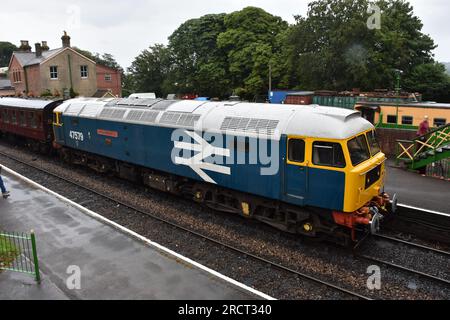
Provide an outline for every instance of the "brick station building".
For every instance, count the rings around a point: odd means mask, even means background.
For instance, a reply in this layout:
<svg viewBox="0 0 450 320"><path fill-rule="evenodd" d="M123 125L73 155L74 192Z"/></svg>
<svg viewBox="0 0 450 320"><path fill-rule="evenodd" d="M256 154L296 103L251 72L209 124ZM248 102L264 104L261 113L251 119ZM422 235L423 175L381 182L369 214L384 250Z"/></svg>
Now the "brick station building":
<svg viewBox="0 0 450 320"><path fill-rule="evenodd" d="M32 51L28 41L22 40L19 50L13 53L9 66L9 75L11 83L14 86L16 95L21 96L32 96L36 97L44 95L62 96L72 88L75 92L81 96L87 97L111 95L121 97L121 74L119 70L100 65L73 49L70 43L70 38L65 31L62 37L62 47L50 50L46 41L35 44L35 52Z"/></svg>

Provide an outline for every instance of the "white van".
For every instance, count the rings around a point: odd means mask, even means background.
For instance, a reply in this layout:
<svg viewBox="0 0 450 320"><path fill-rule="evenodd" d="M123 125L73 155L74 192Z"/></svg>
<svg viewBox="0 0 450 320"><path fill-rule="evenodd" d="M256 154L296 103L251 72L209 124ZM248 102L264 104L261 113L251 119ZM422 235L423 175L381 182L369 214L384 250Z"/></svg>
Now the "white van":
<svg viewBox="0 0 450 320"><path fill-rule="evenodd" d="M134 93L129 96L129 99L156 99L156 94L154 93Z"/></svg>

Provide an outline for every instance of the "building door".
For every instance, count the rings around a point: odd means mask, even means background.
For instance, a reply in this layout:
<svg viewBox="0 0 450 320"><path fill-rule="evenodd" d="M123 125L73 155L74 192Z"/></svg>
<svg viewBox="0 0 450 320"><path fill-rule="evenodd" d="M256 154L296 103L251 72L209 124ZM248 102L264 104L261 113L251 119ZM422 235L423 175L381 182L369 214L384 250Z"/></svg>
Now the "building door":
<svg viewBox="0 0 450 320"><path fill-rule="evenodd" d="M307 190L308 170L307 161L305 155L306 143L304 139L299 138L289 137L287 145L287 154L285 174L285 195L289 201L299 205L304 205L307 197Z"/></svg>
<svg viewBox="0 0 450 320"><path fill-rule="evenodd" d="M374 124L375 118L375 109L368 107L370 108L362 108L361 113L362 117L371 123Z"/></svg>

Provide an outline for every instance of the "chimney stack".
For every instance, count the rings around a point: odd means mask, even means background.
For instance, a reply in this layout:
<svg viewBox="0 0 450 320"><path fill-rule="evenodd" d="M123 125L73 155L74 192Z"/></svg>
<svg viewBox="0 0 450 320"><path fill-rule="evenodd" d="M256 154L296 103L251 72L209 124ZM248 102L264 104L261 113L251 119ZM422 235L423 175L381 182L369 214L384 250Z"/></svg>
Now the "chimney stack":
<svg viewBox="0 0 450 320"><path fill-rule="evenodd" d="M41 44L42 50L43 51L48 51L50 49L47 43L47 41L42 41L42 46Z"/></svg>
<svg viewBox="0 0 450 320"><path fill-rule="evenodd" d="M42 51L43 51L40 43L36 43L35 45L36 57L41 57L42 55Z"/></svg>
<svg viewBox="0 0 450 320"><path fill-rule="evenodd" d="M68 36L66 31L64 31L64 34L61 39L62 39L62 42L63 48L67 48L70 47L70 38L71 40L70 36Z"/></svg>
<svg viewBox="0 0 450 320"><path fill-rule="evenodd" d="M20 51L27 52L31 52L31 46L29 45L29 41L27 40L21 40L21 44L19 48Z"/></svg>

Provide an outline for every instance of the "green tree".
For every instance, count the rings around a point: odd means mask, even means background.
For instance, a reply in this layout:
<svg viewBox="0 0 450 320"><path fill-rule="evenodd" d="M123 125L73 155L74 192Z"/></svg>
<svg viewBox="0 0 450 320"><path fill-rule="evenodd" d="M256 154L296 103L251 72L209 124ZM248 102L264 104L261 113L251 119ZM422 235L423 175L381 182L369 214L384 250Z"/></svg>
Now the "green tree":
<svg viewBox="0 0 450 320"><path fill-rule="evenodd" d="M127 91L140 92L154 92L157 96L161 97L166 94L166 90L170 90L171 85L166 82L170 78L169 74L171 70L170 53L167 47L161 44L156 44L143 51L140 55L136 57L132 64L128 69L129 74L125 78L127 82Z"/></svg>
<svg viewBox="0 0 450 320"><path fill-rule="evenodd" d="M288 29L288 24L279 17L274 16L259 8L251 7L247 7L240 11L234 12L226 16L224 20L226 31L220 34L217 39L217 43L218 47L226 52L228 60L231 84L236 93L245 97L250 98L258 94L267 93L268 85L269 64L277 65L276 61L277 55L281 48L282 44L278 39L279 34Z"/></svg>
<svg viewBox="0 0 450 320"><path fill-rule="evenodd" d="M432 62L432 51L435 47L433 40L428 35L422 34L422 22L414 15L412 6L408 2L400 0L380 0L375 2L381 9L381 29L370 30L367 26L367 21L370 15L367 11L369 0L318 0L310 2L307 17L297 16L296 23L291 30L289 38L294 47L291 59L296 67L294 71L296 81L295 85L308 89L331 89L342 90L356 88L370 90L377 88L393 87L393 69L401 69L406 76L418 65Z"/></svg>
<svg viewBox="0 0 450 320"><path fill-rule="evenodd" d="M102 65L119 70L123 70L122 68L115 59L113 55L108 53L105 53L101 55L98 53L93 53L87 50L83 50L79 48L75 47L73 47L74 50L95 62Z"/></svg>
<svg viewBox="0 0 450 320"><path fill-rule="evenodd" d="M446 72L445 64L437 63L429 63L425 64L421 64L414 67L405 80L403 85L404 89L411 91L416 91L422 93L424 100L434 100L442 102L446 102L450 101L450 76Z"/></svg>
<svg viewBox="0 0 450 320"><path fill-rule="evenodd" d="M12 55L14 51L18 50L18 48L13 44L9 42L0 42L0 67L6 67L8 66Z"/></svg>
<svg viewBox="0 0 450 320"><path fill-rule="evenodd" d="M225 29L224 21L226 14L210 14L197 19L191 19L182 24L169 38L169 48L172 60L172 78L177 85L177 91L181 93L197 93L201 95L213 97L225 95L229 90L229 83L227 71L228 67L226 53L217 46L217 38Z"/></svg>

